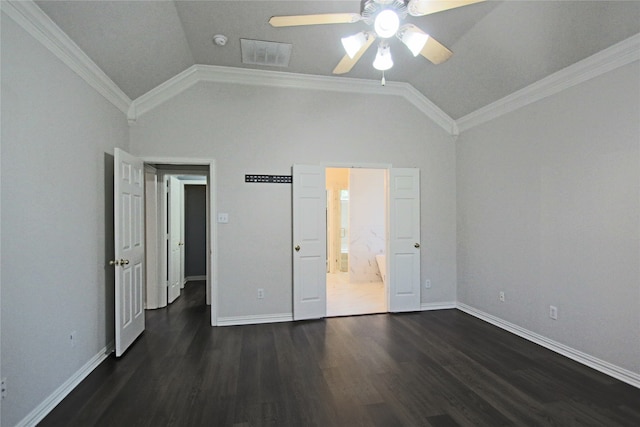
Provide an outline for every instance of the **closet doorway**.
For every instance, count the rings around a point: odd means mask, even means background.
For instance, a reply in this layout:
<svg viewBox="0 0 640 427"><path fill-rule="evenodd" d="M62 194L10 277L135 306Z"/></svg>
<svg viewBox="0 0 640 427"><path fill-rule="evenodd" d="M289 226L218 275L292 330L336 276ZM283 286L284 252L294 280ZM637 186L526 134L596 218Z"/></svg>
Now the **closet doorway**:
<svg viewBox="0 0 640 427"><path fill-rule="evenodd" d="M386 263L385 256L387 241L386 171L382 169L352 168L336 168L330 167L325 169L327 201L327 308L326 313L327 317L380 313L387 312Z"/></svg>

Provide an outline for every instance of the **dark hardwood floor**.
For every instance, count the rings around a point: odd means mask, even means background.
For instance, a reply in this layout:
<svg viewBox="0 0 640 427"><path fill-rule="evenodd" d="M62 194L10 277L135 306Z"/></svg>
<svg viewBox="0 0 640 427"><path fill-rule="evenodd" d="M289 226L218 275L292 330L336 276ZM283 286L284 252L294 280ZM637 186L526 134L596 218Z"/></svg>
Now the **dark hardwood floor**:
<svg viewBox="0 0 640 427"><path fill-rule="evenodd" d="M188 284L182 296L168 308L147 312L147 329L122 359L108 358L42 421L40 426L426 426L640 426L640 390L577 363L454 309L395 315L385 314L336 318L314 321L214 328L209 326L209 310L204 304L204 283Z"/></svg>

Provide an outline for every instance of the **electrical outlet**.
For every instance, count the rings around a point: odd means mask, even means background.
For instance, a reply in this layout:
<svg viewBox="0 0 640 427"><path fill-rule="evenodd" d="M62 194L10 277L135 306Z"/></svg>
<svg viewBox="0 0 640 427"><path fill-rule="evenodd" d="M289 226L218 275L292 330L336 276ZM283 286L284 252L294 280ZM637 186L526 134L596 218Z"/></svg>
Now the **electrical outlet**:
<svg viewBox="0 0 640 427"><path fill-rule="evenodd" d="M259 299L263 299L264 297L264 290L263 288L259 288L257 291L257 298Z"/></svg>
<svg viewBox="0 0 640 427"><path fill-rule="evenodd" d="M552 304L549 308L549 317L554 320L557 320L558 312L558 310L556 306L552 306Z"/></svg>
<svg viewBox="0 0 640 427"><path fill-rule="evenodd" d="M6 378L2 378L1 380L0 389L1 399L5 399L7 396L7 380Z"/></svg>
<svg viewBox="0 0 640 427"><path fill-rule="evenodd" d="M505 292L501 291L499 294L499 299L501 302L505 302Z"/></svg>
<svg viewBox="0 0 640 427"><path fill-rule="evenodd" d="M431 281L427 279L426 281L425 279L425 283L424 285L426 289L430 289L431 287Z"/></svg>
<svg viewBox="0 0 640 427"><path fill-rule="evenodd" d="M230 214L226 213L219 212L217 218L217 222L223 224L225 224L229 222L229 215Z"/></svg>

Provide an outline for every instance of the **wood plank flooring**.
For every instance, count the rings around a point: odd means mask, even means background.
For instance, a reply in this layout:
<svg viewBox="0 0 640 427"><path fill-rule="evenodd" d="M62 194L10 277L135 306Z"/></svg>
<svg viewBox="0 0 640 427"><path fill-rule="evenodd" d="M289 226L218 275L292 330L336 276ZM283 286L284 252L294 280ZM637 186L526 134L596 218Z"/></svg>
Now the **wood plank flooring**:
<svg viewBox="0 0 640 427"><path fill-rule="evenodd" d="M169 308L147 312L147 330L122 359L108 358L41 422L41 426L431 426L640 426L640 390L625 384L456 310L448 310L394 315L380 314L301 322L210 328L202 281L187 284L184 294Z"/></svg>

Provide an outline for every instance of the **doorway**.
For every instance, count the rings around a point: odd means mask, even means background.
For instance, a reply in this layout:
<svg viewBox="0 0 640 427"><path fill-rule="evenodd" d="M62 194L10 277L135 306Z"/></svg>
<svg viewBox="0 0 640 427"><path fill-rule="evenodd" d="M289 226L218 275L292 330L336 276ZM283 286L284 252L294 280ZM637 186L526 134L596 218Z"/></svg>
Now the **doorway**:
<svg viewBox="0 0 640 427"><path fill-rule="evenodd" d="M327 198L327 276L326 281L327 309L326 313L328 317L338 316L383 313L388 311L385 270L386 265L385 254L387 245L385 169L351 168L330 168L325 169Z"/></svg>
<svg viewBox="0 0 640 427"><path fill-rule="evenodd" d="M209 260L207 254L211 223L208 219L210 210L209 166L183 164L177 165L145 162L146 252L146 289L145 309L154 309L164 307L177 300L188 281L206 281L206 298L203 303L210 304Z"/></svg>

